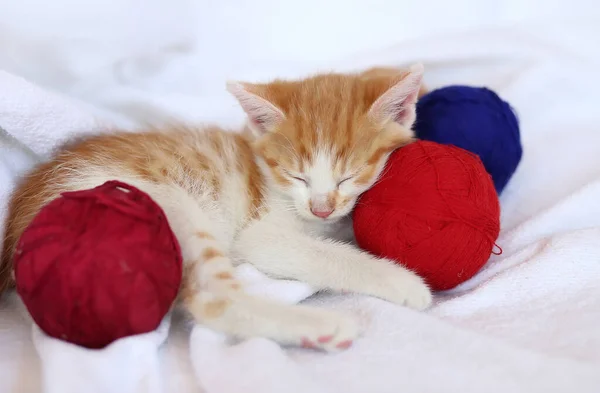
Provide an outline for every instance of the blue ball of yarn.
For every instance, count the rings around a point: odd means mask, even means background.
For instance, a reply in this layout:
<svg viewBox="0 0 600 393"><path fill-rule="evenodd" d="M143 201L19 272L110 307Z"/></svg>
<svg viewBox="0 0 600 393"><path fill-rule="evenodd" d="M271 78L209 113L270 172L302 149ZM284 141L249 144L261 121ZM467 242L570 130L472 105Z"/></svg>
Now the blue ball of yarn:
<svg viewBox="0 0 600 393"><path fill-rule="evenodd" d="M420 139L454 145L477 154L491 176L498 194L500 194L514 173L522 157L522 147L520 139L519 124L517 116L509 104L501 99L496 93L486 88L463 86L449 86L432 91L421 98L417 104L417 119L415 125L416 136Z"/></svg>

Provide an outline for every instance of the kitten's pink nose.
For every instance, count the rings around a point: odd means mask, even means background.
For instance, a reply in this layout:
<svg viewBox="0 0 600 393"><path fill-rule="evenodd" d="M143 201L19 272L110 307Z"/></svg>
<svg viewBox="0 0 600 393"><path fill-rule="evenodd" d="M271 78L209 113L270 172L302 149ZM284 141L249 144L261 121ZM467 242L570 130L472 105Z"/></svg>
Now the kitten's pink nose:
<svg viewBox="0 0 600 393"><path fill-rule="evenodd" d="M332 214L334 210L333 208L324 208L318 207L320 208L311 207L311 212L316 216L320 218L326 218Z"/></svg>

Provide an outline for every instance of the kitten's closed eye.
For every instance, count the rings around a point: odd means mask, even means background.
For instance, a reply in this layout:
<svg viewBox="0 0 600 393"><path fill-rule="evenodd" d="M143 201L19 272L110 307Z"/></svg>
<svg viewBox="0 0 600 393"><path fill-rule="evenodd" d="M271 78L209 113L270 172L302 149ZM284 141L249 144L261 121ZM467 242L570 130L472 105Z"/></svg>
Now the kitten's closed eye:
<svg viewBox="0 0 600 393"><path fill-rule="evenodd" d="M354 179L354 175L350 175L352 176L348 176L339 181L338 180L337 187L339 187L344 183L352 179L353 177Z"/></svg>
<svg viewBox="0 0 600 393"><path fill-rule="evenodd" d="M305 179L301 177L295 176L290 176L294 179L300 182L302 182L306 185L309 185L308 180Z"/></svg>
<svg viewBox="0 0 600 393"><path fill-rule="evenodd" d="M299 174L293 174L286 170L284 170L284 173L289 177L297 181L298 182L304 183L304 185L309 186L309 182L306 178Z"/></svg>

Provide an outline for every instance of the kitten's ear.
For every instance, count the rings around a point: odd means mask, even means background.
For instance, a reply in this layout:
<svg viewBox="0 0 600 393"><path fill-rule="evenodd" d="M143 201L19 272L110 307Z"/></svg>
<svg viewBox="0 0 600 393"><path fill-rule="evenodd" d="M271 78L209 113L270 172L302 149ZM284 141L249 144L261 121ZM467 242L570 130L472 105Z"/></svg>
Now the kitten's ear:
<svg viewBox="0 0 600 393"><path fill-rule="evenodd" d="M259 86L247 83L237 82L227 82L227 89L238 101L241 106L246 113L249 119L249 127L258 135L263 135L274 130L285 118L284 113L269 101L261 97L258 92Z"/></svg>
<svg viewBox="0 0 600 393"><path fill-rule="evenodd" d="M404 77L385 92L373 103L369 111L369 116L377 123L383 125L391 121L396 122L402 126L409 128L412 127L416 117L416 104L418 97L422 80L424 69L423 65L419 63L411 66L408 73Z"/></svg>

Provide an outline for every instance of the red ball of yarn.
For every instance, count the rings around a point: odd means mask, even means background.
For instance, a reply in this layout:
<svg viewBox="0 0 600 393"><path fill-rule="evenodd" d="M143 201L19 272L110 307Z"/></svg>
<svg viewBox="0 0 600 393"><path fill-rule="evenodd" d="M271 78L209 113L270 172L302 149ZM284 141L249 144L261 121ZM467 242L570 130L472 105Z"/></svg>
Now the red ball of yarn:
<svg viewBox="0 0 600 393"><path fill-rule="evenodd" d="M16 249L14 261L17 290L34 321L47 335L90 348L102 348L120 338L155 330L175 300L181 280L182 264L180 248L163 211L148 195L129 185L114 180L92 189L65 193L42 208L21 236Z"/></svg>
<svg viewBox="0 0 600 393"><path fill-rule="evenodd" d="M477 156L458 147L423 141L419 141L395 151L391 156L380 181L361 196L354 212L354 228L358 244L364 249L377 255L395 260L416 272L435 290L446 290L454 287L475 275L490 257L500 230L500 210L498 198L492 179Z"/></svg>

